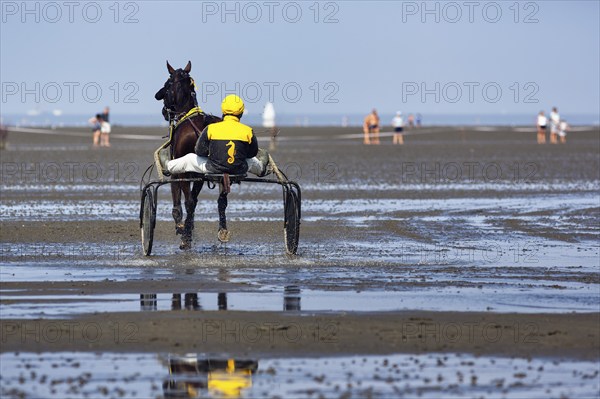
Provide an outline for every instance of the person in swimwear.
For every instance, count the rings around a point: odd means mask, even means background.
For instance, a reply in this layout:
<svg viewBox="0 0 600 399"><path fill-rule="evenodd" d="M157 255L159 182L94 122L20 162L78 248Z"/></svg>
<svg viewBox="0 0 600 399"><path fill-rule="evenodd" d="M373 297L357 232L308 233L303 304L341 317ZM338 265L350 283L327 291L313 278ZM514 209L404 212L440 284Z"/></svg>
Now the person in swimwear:
<svg viewBox="0 0 600 399"><path fill-rule="evenodd" d="M379 128L380 120L378 115L376 109L373 109L371 113L365 117L363 125L364 139L364 144L380 144L379 137Z"/></svg>

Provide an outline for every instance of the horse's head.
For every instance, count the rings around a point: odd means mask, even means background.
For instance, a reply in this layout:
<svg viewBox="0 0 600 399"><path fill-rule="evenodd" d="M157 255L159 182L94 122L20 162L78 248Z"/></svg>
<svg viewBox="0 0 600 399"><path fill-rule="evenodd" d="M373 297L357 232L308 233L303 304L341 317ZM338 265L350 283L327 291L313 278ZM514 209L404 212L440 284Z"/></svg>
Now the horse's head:
<svg viewBox="0 0 600 399"><path fill-rule="evenodd" d="M196 102L194 86L194 82L189 73L191 70L191 62L188 62L185 68L176 70L167 62L167 68L170 75L164 85L155 95L156 100L163 100L166 111L177 114L178 113L186 112L193 107L196 106Z"/></svg>

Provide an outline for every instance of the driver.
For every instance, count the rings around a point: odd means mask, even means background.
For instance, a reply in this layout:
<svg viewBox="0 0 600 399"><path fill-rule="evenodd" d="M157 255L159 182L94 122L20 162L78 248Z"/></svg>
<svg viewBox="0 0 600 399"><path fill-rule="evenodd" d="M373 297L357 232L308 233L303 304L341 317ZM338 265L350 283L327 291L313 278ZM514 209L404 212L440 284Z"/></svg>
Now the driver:
<svg viewBox="0 0 600 399"><path fill-rule="evenodd" d="M165 152L161 152L161 161L164 170L170 174L180 174L185 172L243 174L249 172L261 177L267 175L270 171L268 167L269 161L269 156L267 152L258 148L258 142L253 133L252 128L240 122L244 109L244 101L236 95L229 95L223 100L221 105L223 117L223 121L209 125L203 130L196 143L195 152L173 160L164 159L169 155Z"/></svg>

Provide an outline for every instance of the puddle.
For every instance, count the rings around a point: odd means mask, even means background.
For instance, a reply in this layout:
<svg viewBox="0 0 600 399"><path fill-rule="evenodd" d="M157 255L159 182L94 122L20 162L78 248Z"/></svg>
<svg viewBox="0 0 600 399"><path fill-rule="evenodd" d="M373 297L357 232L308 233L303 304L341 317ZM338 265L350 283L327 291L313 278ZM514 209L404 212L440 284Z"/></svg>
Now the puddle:
<svg viewBox="0 0 600 399"><path fill-rule="evenodd" d="M494 284L483 288L454 287L398 291L332 291L305 289L295 286L286 286L283 290L252 292L208 292L83 295L79 288L72 288L73 294L55 295L34 294L30 291L1 290L0 310L4 318L22 319L64 317L105 312L167 311L191 310L196 311L265 311L269 312L296 311L311 313L348 312L381 312L419 309L429 311L492 311L496 313L556 313L595 312L600 304L600 300L595 294L598 288L593 285L582 287L575 284L562 283L560 290L550 287L541 287L529 289L503 287L500 291Z"/></svg>
<svg viewBox="0 0 600 399"><path fill-rule="evenodd" d="M101 281L105 280L118 281L123 281L134 280L144 278L154 278L170 276L173 272L162 268L143 267L155 264L141 259L139 262L131 262L130 267L120 267L102 264L95 262L91 265L87 265L81 264L74 266L72 261L57 262L54 260L38 263L38 262L26 264L20 263L6 264L0 265L0 281L5 282L45 282L68 281ZM137 266L137 270L132 269ZM110 263L109 259L106 263Z"/></svg>
<svg viewBox="0 0 600 399"><path fill-rule="evenodd" d="M600 388L599 375L600 365L596 362L490 357L475 357L470 355L446 354L327 357L323 358L232 358L226 355L205 353L181 354L168 353L154 354L68 353L5 353L0 356L0 393L3 398L36 397L212 397L291 397L300 398L323 397L382 397L465 398L477 397L494 398L585 397L596 397Z"/></svg>
<svg viewBox="0 0 600 399"><path fill-rule="evenodd" d="M359 239L321 240L316 237L301 237L298 256L290 257L285 255L282 241L279 237L279 227L271 227L272 236L268 238L246 235L226 245L210 244L214 236L197 232L193 250L184 253L178 249L176 238L170 229L156 232L152 257L144 257L136 233L128 241L117 243L80 242L47 243L43 242L17 243L0 243L0 277L5 281L12 281L26 275L33 280L52 278L54 266L63 266L64 273L77 274L81 271L106 269L106 274L130 267L153 268L170 267L171 265L229 267L244 267L261 264L271 267L280 266L379 266L384 265L429 267L451 265L483 268L496 267L536 268L544 273L571 267L581 267L581 271L598 272L600 248L595 241L568 243L556 240L524 236L515 236L509 240L502 234L502 239L487 235L480 239L464 237L446 240L442 243L424 243L409 237L369 235L362 234ZM37 276L30 271L41 265L50 268Z"/></svg>

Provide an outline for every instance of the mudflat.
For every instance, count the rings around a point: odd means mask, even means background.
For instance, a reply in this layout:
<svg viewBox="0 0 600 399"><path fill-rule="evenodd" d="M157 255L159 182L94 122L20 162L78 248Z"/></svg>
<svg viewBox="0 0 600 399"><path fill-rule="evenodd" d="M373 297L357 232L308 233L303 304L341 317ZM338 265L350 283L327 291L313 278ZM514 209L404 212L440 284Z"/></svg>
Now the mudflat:
<svg viewBox="0 0 600 399"><path fill-rule="evenodd" d="M219 244L216 238L217 226L216 190L203 189L197 210L192 251L180 252L171 215L169 186L161 188L153 256L142 255L139 230L140 180L166 130L157 128L128 128L114 127L110 148L91 148L91 133L76 128L10 133L1 161L0 223L1 279L1 352L6 356L16 352L206 353L221 357L275 359L404 354L470 354L475 356L596 361L600 358L599 268L600 129L579 127L569 134L566 145L536 145L533 128L426 127L410 131L402 145L392 145L390 136L384 133L381 145L363 146L360 130L349 128L283 128L273 155L279 167L302 187L302 220L298 256L284 255L281 189L248 183L233 187L228 208L229 227L233 235L230 244ZM268 137L256 128L260 144L267 148Z"/></svg>

